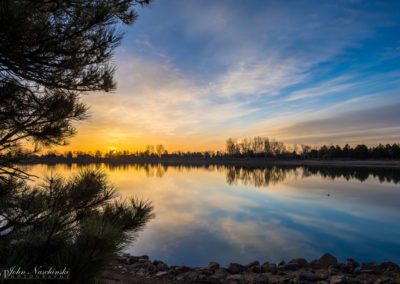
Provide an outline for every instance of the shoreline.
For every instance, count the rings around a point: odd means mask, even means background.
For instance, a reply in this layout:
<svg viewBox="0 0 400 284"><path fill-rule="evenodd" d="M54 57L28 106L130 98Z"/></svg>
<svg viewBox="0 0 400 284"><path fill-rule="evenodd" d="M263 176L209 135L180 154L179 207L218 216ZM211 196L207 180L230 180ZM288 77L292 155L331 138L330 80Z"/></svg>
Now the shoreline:
<svg viewBox="0 0 400 284"><path fill-rule="evenodd" d="M182 159L173 158L169 159L146 158L138 159L126 160L114 160L110 159L92 160L85 160L73 159L69 161L67 160L53 160L41 161L39 160L28 163L28 162L22 165L46 164L48 165L63 164L77 164L81 165L90 164L101 164L101 163L114 165L135 164L158 164L170 166L178 166L182 165L193 166L210 166L214 165L221 166L263 167L282 166L303 166L326 167L348 167L371 168L400 168L400 160L303 160L299 159L293 160L276 159L254 158L240 158L218 159L206 159L202 158Z"/></svg>
<svg viewBox="0 0 400 284"><path fill-rule="evenodd" d="M207 267L169 266L161 261L151 261L148 256L132 256L128 254L123 254L116 263L104 272L101 279L107 283L132 283L155 284L205 283L238 284L307 283L330 284L361 283L381 284L400 283L400 267L394 262L370 263L359 263L351 258L347 259L347 263L339 263L335 257L327 253L320 258L309 262L303 258L294 259L286 263L283 261L277 264L267 262L260 264L257 260L245 265L232 263L227 267L221 267L217 262L210 262Z"/></svg>

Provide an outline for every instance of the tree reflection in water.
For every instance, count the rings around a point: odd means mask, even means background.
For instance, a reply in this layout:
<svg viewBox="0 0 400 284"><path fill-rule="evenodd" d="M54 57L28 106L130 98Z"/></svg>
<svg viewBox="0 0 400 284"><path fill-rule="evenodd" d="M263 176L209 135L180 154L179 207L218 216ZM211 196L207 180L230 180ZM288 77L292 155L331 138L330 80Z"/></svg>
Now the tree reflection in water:
<svg viewBox="0 0 400 284"><path fill-rule="evenodd" d="M392 168L347 167L307 166L273 166L263 167L241 166L209 165L191 165L183 164L171 165L159 163L131 164L123 163L124 164L109 163L99 164L63 164L66 169L70 170L76 168L84 168L89 166L95 168L100 168L104 167L111 172L116 171L141 170L145 171L148 177L162 177L167 173L169 166L180 172L190 171L199 169L206 170L211 172L216 171L225 173L227 184L234 185L240 183L257 187L265 187L283 182L289 178L306 178L314 176L319 176L324 178L333 180L343 178L348 181L354 179L363 182L372 177L377 178L380 183L392 183L396 184L400 183L400 169ZM49 169L57 165L48 165Z"/></svg>

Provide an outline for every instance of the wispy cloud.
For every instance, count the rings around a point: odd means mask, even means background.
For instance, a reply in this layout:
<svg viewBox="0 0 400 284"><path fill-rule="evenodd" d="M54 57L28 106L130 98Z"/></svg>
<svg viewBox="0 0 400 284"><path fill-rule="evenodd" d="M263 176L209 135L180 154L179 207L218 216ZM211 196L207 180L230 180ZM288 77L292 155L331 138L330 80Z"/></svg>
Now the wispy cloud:
<svg viewBox="0 0 400 284"><path fill-rule="evenodd" d="M340 77L328 80L321 83L314 87L302 89L292 92L284 101L293 101L301 99L311 98L334 94L340 92L345 91L350 91L352 87L356 86L357 84L355 81L351 82L351 78L348 76L340 76Z"/></svg>
<svg viewBox="0 0 400 284"><path fill-rule="evenodd" d="M307 75L303 72L302 65L304 64L293 59L279 60L272 57L268 59L269 60L253 63L241 62L236 66L220 77L212 86L213 88L209 91L218 95L227 96L244 96L265 95L269 96L278 95L282 89L300 82L305 79Z"/></svg>
<svg viewBox="0 0 400 284"><path fill-rule="evenodd" d="M335 113L352 112L373 106L377 107L400 102L396 93L400 88L399 75L394 63L382 57L397 61L398 38L393 38L393 32L399 24L398 18L388 8L378 4L343 3L295 2L285 5L278 1L199 2L195 1L175 2L169 3L157 2L149 9L142 10L138 22L126 32L126 37L116 56L118 89L114 94L88 96L84 99L91 107L92 119L78 125L79 136L72 142L71 147L79 148L93 140L94 147L115 143L129 147L157 141L167 144L170 148L201 149L219 148L228 136L239 137L245 135L278 135L293 140L300 135L290 135L291 126L303 121L317 121L325 126L323 119ZM363 134L359 134L357 139L369 139ZM377 33L387 28L388 34ZM330 135L335 142L333 131Z"/></svg>
<svg viewBox="0 0 400 284"><path fill-rule="evenodd" d="M400 140L400 103L394 105L374 108L342 114L339 116L334 116L329 118L312 120L296 123L287 127L275 130L274 134L286 138L286 141L294 143L311 143L315 144L328 143L337 143L341 144L346 143L356 143L363 142L368 144L381 143L392 143Z"/></svg>

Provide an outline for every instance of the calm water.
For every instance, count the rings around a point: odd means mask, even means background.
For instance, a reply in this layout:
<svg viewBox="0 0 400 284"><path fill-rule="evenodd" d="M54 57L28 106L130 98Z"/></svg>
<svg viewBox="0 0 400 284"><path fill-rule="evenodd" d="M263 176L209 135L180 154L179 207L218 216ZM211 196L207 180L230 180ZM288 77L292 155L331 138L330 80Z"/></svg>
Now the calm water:
<svg viewBox="0 0 400 284"><path fill-rule="evenodd" d="M343 261L348 257L361 261L380 261L389 260L400 263L400 170L366 169L323 169L303 167L251 169L228 167L176 167L128 165L124 166L90 165L105 169L112 183L123 197L136 196L151 200L155 207L156 218L151 221L135 243L126 250L135 255L147 254L153 259L160 259L170 264L204 266L210 261L217 261L224 265L233 262L247 263L254 260L277 262L303 256L310 261L329 251ZM81 168L76 165L36 165L29 167L30 172L40 176L53 172L68 176Z"/></svg>

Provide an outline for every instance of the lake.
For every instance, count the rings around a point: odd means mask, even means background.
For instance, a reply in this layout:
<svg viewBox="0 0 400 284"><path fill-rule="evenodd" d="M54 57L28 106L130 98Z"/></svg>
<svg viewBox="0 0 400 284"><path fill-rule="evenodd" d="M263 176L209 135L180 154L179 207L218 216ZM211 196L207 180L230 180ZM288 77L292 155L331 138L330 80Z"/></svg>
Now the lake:
<svg viewBox="0 0 400 284"><path fill-rule="evenodd" d="M230 262L248 263L254 260L276 262L301 257L311 260L319 257L327 251L343 261L350 257L360 262L367 261L379 262L389 260L400 264L400 169L289 167L249 168L217 166L201 167L151 165L112 165L98 164L85 166L60 164L56 165L38 165L28 166L28 172L41 176L51 173L59 173L66 177L84 167L101 168L105 170L111 183L117 188L120 195L126 198L134 196L151 200L155 208L156 216L140 234L136 242L125 250L134 255L148 254L151 259L161 260L171 265L205 266L212 260L226 266Z"/></svg>

